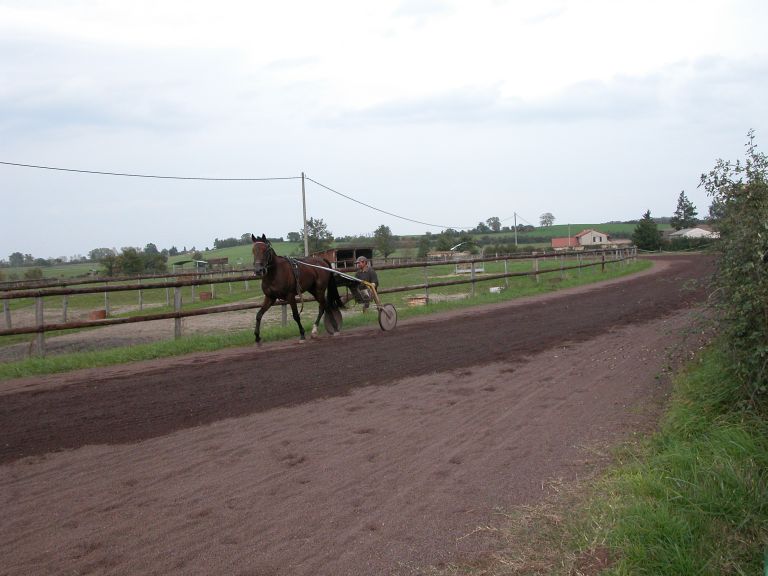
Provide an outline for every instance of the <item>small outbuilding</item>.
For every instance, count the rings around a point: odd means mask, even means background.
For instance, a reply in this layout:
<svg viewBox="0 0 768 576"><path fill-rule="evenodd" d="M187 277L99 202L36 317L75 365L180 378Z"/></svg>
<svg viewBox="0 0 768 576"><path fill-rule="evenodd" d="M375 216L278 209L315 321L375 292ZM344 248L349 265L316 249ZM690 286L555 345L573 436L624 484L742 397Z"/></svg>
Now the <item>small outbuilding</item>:
<svg viewBox="0 0 768 576"><path fill-rule="evenodd" d="M671 240L683 238L690 239L710 239L719 238L719 233L706 226L698 226L691 228L686 228L669 233L668 238Z"/></svg>
<svg viewBox="0 0 768 576"><path fill-rule="evenodd" d="M333 268L353 268L358 257L363 256L373 262L373 248L369 246L353 246L351 247L342 247L332 248L324 251L313 253L312 256L326 259L330 262Z"/></svg>

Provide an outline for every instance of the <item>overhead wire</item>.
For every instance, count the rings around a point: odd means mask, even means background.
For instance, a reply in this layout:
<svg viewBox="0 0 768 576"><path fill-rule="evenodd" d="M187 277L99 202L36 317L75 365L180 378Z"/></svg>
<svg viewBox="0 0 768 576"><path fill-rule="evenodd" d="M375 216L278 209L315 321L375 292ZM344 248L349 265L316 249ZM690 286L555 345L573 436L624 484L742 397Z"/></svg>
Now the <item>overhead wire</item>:
<svg viewBox="0 0 768 576"><path fill-rule="evenodd" d="M0 161L0 165L21 167L64 172L112 176L156 179L208 181L265 181L294 180L301 179L303 176L275 177L258 177L230 178L175 176L116 172L78 169ZM471 226L450 226L422 221L403 216L368 204L319 182L304 175L305 179L331 192L348 200L384 214L406 221L436 228L461 230L474 228Z"/></svg>
<svg viewBox="0 0 768 576"><path fill-rule="evenodd" d="M217 181L261 181L284 180L291 180L300 179L302 176L280 177L246 178L229 178L172 176L113 172L76 169L47 166L16 163L0 161L0 164L5 165L57 171L102 175L142 178L159 179L184 180Z"/></svg>
<svg viewBox="0 0 768 576"><path fill-rule="evenodd" d="M396 214L376 207L361 201L342 193L311 178L305 176L307 180L333 193L371 209L396 218L411 222L433 227L447 229L463 229L469 227L449 226L438 224L430 223L413 219Z"/></svg>

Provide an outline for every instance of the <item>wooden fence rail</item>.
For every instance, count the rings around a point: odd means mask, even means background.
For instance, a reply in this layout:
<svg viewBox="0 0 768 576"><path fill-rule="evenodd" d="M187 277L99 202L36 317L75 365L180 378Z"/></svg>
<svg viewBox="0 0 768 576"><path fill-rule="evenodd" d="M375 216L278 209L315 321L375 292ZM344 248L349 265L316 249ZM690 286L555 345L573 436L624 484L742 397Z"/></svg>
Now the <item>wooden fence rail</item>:
<svg viewBox="0 0 768 576"><path fill-rule="evenodd" d="M195 278L157 283L143 283L121 284L83 288L52 287L7 291L0 294L5 311L6 327L0 331L0 336L37 334L36 354L45 355L45 332L133 323L167 319L174 319L174 338L181 338L181 319L189 317L260 308L262 304L256 303L230 304L185 311L181 310L181 288L189 286L210 285L238 281L246 282L259 280L252 274L220 278ZM473 297L476 283L516 277L534 277L538 283L540 275L558 273L563 275L566 271L598 266L604 271L607 262L622 262L636 258L636 252L633 248L610 250L612 258L607 260L605 251L582 252L577 255L578 264L566 266L563 254L546 255L546 258L560 257L560 266L556 268L540 269L537 261L545 255L531 256L523 260L533 260L532 270L524 272L507 272L507 261L522 259L501 256L473 259L412 263L393 266L383 266L378 270L421 267L425 269L425 283L380 289L379 294L406 292L423 290L427 293L432 288L471 284ZM153 289L174 288L174 311L170 312L75 322L45 323L43 315L43 297ZM9 299L35 298L35 326L11 328ZM469 278L429 283L427 269L432 266L443 266L457 263L471 263L471 273ZM504 261L506 272L499 274L484 274L478 278L474 272L474 263ZM283 326L287 317L286 309L287 303L279 301L282 306ZM592 262L584 262L583 256L599 256L599 260ZM311 303L314 298L308 297L303 300ZM64 306L66 315L66 299Z"/></svg>

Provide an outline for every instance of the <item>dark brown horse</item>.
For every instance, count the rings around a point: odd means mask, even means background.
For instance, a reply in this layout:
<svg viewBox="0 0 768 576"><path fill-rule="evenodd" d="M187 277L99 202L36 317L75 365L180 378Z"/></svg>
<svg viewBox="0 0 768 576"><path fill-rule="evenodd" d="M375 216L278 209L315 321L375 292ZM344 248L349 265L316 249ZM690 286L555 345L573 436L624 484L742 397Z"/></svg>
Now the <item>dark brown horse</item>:
<svg viewBox="0 0 768 576"><path fill-rule="evenodd" d="M305 331L302 325L297 307L297 300L303 292L311 293L318 303L319 312L312 329L313 337L317 332L317 327L327 308L334 309L344 308L333 273L329 271L331 267L329 261L318 258L308 258L296 259L283 257L276 254L271 244L264 234L259 239L252 234L252 246L254 273L263 280L261 286L265 297L262 306L257 314L254 333L256 343L260 342L260 325L262 317L278 299L288 302L291 307L293 317L299 328L301 342L305 341ZM334 334L339 333L333 314L328 314L334 329Z"/></svg>

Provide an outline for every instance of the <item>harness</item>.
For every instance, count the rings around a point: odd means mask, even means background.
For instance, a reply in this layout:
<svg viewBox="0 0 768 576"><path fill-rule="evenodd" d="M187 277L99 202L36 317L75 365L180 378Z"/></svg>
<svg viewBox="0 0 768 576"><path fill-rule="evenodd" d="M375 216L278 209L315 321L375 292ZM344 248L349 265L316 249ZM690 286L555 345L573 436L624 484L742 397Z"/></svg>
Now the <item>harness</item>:
<svg viewBox="0 0 768 576"><path fill-rule="evenodd" d="M300 312L303 311L303 294L299 278L299 266L300 262L298 259L290 257L284 257L290 265L293 273L296 285L296 293L299 297L300 303L301 305Z"/></svg>

